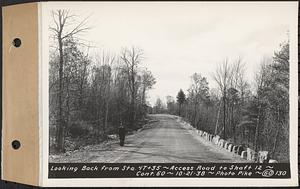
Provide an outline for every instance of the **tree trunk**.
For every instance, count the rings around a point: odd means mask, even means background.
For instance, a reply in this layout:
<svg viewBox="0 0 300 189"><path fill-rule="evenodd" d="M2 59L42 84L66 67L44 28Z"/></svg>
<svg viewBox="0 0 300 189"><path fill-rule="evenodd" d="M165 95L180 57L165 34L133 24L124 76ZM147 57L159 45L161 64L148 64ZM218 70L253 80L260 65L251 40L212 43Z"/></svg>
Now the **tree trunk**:
<svg viewBox="0 0 300 189"><path fill-rule="evenodd" d="M224 116L223 123L223 139L226 140L226 89L225 89L223 97L223 112L224 110L223 115Z"/></svg>
<svg viewBox="0 0 300 189"><path fill-rule="evenodd" d="M109 110L108 112L109 107L109 103L107 100L105 110L105 115L103 129L103 135L105 140L107 140L107 134L108 120L108 114Z"/></svg>
<svg viewBox="0 0 300 189"><path fill-rule="evenodd" d="M254 150L257 151L258 149L258 145L259 131L260 114L261 105L259 105L257 118L256 122L255 133L254 146ZM259 100L258 98L258 102L259 104Z"/></svg>
<svg viewBox="0 0 300 189"><path fill-rule="evenodd" d="M63 121L63 105L62 101L63 91L63 46L61 36L58 37L59 49L59 83L58 102L58 106L59 111L58 113L58 117L57 142L57 148L58 152L63 152L64 150L64 126L65 128Z"/></svg>
<svg viewBox="0 0 300 189"><path fill-rule="evenodd" d="M277 146L277 142L279 133L279 128L281 128L277 125L276 133L274 142L272 152L273 158L274 158ZM280 124L280 120L279 105L277 108L277 123Z"/></svg>
<svg viewBox="0 0 300 189"><path fill-rule="evenodd" d="M147 113L147 109L145 108L146 106L145 107L146 103L146 87L144 87L142 93L142 104L141 102L142 106L143 116L144 118Z"/></svg>
<svg viewBox="0 0 300 189"><path fill-rule="evenodd" d="M235 144L236 140L236 131L234 118L233 114L234 116L234 104L233 102L231 113L231 122L233 130L233 141Z"/></svg>
<svg viewBox="0 0 300 189"><path fill-rule="evenodd" d="M107 85L106 98L107 96L106 101L106 110L105 114L104 129L104 136L107 141L107 130L106 132L108 125L108 115L109 111L110 93L110 83L111 75L109 72L109 76Z"/></svg>
<svg viewBox="0 0 300 189"><path fill-rule="evenodd" d="M64 125L65 131L65 135L68 135L69 129L71 128L69 128L70 112L70 101L69 86L69 78L67 78L66 81L67 81L66 83L66 87L65 87L67 91L66 98L66 108L65 119L66 121Z"/></svg>
<svg viewBox="0 0 300 189"><path fill-rule="evenodd" d="M197 119L196 121L197 115L197 101L194 105L194 116L193 123L196 128L196 123Z"/></svg>
<svg viewBox="0 0 300 189"><path fill-rule="evenodd" d="M132 88L131 95L131 113L130 118L131 116L130 121L131 127L134 128L135 126L135 83L134 68L134 61L131 69L131 80L132 84L131 82L132 85L131 90Z"/></svg>
<svg viewBox="0 0 300 189"><path fill-rule="evenodd" d="M218 126L219 122L218 124L221 110L222 101L218 102L220 103L219 106L218 110L216 123L215 128L215 132L214 132L216 136L217 134Z"/></svg>
<svg viewBox="0 0 300 189"><path fill-rule="evenodd" d="M273 146L272 153L271 153L273 157L274 158L277 146L277 142L279 133L279 127L277 127L275 138Z"/></svg>
<svg viewBox="0 0 300 189"><path fill-rule="evenodd" d="M189 117L188 116L187 105L183 106L185 107L185 118Z"/></svg>
<svg viewBox="0 0 300 189"><path fill-rule="evenodd" d="M84 83L86 76L86 74L87 66L85 62L84 67L83 74L81 79L80 86L80 91L79 104L79 108L82 108L83 104L83 100L84 96L83 97L84 93ZM80 119L84 118L83 117L83 113L84 112L80 111Z"/></svg>

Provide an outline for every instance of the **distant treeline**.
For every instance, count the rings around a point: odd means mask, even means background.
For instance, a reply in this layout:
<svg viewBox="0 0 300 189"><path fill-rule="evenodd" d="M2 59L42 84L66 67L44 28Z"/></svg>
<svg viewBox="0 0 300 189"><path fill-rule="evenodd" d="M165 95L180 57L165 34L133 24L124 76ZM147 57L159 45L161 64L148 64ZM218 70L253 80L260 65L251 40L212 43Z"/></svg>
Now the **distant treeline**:
<svg viewBox="0 0 300 189"><path fill-rule="evenodd" d="M89 144L95 144L107 139L110 134L116 134L120 125L124 125L127 131L134 130L141 126L148 109L146 102L147 92L155 83L155 79L150 71L141 66L143 59L143 51L137 47L125 48L119 53L106 53L104 50L94 56L89 56L88 51L89 47L78 38L78 34L86 31L89 29L86 25L86 18L81 22L76 21L76 16L70 14L68 10L58 10L52 12L53 22L50 26L52 45L50 52L49 73L49 111L50 143L50 153L63 152L67 150L74 150Z"/></svg>
<svg viewBox="0 0 300 189"><path fill-rule="evenodd" d="M166 96L166 105L158 98L155 105L152 109L152 113L167 113L179 115L187 120L195 127L204 131L220 136L230 142L252 148L256 151L263 150L269 151L271 157L282 162L289 162L289 43L285 42L280 45L280 50L274 53L274 57L264 58L261 62L260 67L255 76L254 81L251 85L245 80L245 65L240 58L235 61L230 62L226 58L218 67L212 76L218 85L218 89L210 89L207 78L198 73L191 75L191 84L189 88L186 92L180 89L175 100L173 96Z"/></svg>

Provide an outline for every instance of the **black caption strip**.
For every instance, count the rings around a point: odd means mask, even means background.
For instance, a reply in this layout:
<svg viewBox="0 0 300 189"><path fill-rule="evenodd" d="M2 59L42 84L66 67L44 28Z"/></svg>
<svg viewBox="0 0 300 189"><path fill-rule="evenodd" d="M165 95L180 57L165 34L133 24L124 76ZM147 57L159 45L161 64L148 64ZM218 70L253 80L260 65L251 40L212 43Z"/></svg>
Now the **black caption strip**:
<svg viewBox="0 0 300 189"><path fill-rule="evenodd" d="M212 178L210 177L219 178L283 178L281 179L290 178L290 163L261 164L251 163L174 163L176 164L170 163L49 163L49 178L126 178L169 177L194 177Z"/></svg>

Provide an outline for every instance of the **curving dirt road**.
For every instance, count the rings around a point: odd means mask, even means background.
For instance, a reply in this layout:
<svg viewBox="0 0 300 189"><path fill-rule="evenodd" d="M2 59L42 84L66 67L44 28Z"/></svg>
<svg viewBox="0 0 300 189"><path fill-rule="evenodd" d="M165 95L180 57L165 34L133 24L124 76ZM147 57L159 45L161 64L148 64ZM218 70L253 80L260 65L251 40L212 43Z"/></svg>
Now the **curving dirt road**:
<svg viewBox="0 0 300 189"><path fill-rule="evenodd" d="M127 136L124 147L120 147L117 142L112 143L105 149L95 146L82 152L79 151L68 156L68 158L63 158L58 162L90 162L123 163L207 163L212 162L216 163L229 162L227 163L236 162L248 162L239 156L222 149L198 136L191 128L185 126L178 121L176 116L161 114L151 115L151 117L154 121L146 126L140 131L133 135Z"/></svg>

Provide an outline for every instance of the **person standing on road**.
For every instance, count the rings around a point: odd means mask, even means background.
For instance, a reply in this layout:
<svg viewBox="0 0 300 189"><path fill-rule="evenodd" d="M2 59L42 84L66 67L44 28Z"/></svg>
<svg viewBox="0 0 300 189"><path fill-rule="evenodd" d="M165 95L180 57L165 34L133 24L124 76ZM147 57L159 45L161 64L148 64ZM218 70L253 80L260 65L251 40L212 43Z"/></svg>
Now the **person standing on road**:
<svg viewBox="0 0 300 189"><path fill-rule="evenodd" d="M122 124L122 122L119 128L119 132L120 146L124 146L125 136L126 132L124 126Z"/></svg>

